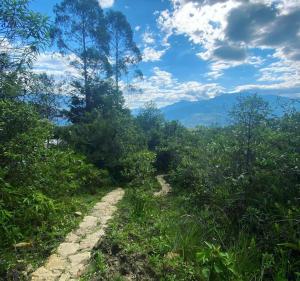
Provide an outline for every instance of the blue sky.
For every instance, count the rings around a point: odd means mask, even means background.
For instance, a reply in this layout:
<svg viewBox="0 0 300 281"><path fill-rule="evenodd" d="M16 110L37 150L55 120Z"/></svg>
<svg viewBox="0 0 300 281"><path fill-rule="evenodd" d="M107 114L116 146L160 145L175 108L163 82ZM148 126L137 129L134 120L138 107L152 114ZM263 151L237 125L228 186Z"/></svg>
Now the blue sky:
<svg viewBox="0 0 300 281"><path fill-rule="evenodd" d="M99 0L99 4L106 10L110 8L124 13L135 32L135 39L143 55L143 61L139 66L145 76L143 80L124 77L122 85L128 107L135 108L142 106L145 102L152 101L156 102L159 107L183 100L196 100L212 98L220 94L246 91L295 97L300 97L300 0ZM62 57L52 48L41 53L35 65L36 72L45 71L58 77L75 75L74 71ZM33 9L53 17L52 10L54 5L60 1L53 0L34 0L31 5ZM139 90L134 92L130 90L129 84Z"/></svg>

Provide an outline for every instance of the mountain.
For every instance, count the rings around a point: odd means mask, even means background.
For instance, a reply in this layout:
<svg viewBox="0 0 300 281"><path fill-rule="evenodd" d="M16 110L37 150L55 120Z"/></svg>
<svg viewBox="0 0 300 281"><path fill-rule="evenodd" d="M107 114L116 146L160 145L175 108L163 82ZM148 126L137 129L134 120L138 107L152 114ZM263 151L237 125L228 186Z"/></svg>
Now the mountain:
<svg viewBox="0 0 300 281"><path fill-rule="evenodd" d="M193 102L185 101L181 101L171 105L161 108L163 114L167 120L177 120L185 126L190 128L194 127L198 125L206 125L204 126L218 125L223 126L229 124L230 120L228 113L237 102L240 94L224 94L219 96L212 99ZM299 112L300 108L300 103L286 97L281 97L273 95L258 95L262 98L269 103L274 115L277 116L282 116L284 113L283 105L287 105L292 103ZM250 95L248 94L241 94L244 95Z"/></svg>

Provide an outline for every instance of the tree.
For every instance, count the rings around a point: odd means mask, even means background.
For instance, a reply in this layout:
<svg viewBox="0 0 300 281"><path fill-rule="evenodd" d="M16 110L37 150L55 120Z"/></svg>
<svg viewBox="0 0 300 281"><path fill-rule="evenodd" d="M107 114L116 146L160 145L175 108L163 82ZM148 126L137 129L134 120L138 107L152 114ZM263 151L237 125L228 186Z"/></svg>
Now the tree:
<svg viewBox="0 0 300 281"><path fill-rule="evenodd" d="M147 138L148 142L148 148L151 150L155 150L156 147L160 145L161 142L163 137L163 133L162 131L164 124L164 118L161 112L156 106L153 102L150 102L145 104L145 106L141 111L137 117L137 122L142 130L143 130Z"/></svg>
<svg viewBox="0 0 300 281"><path fill-rule="evenodd" d="M30 95L29 99L35 106L38 112L42 118L48 119L49 121L53 121L59 114L59 103L58 96L56 92L58 88L57 83L53 77L49 76L45 73L41 73L43 74L34 75L31 84L29 94Z"/></svg>
<svg viewBox="0 0 300 281"><path fill-rule="evenodd" d="M255 94L251 96L239 97L238 102L233 108L230 113L236 126L236 132L237 140L239 144L239 152L243 158L242 161L241 166L245 166L246 173L250 173L255 156L254 152L255 150L255 146L257 143L260 132L261 126L265 124L267 116L269 115L270 111L268 103L263 100L262 98Z"/></svg>
<svg viewBox="0 0 300 281"><path fill-rule="evenodd" d="M122 73L127 73L129 65L135 65L142 60L141 53L133 39L133 33L131 27L126 18L121 12L110 11L107 15L108 29L110 37L110 55L113 62L113 71L115 79L116 91L119 92L119 83ZM137 74L141 74L138 70Z"/></svg>
<svg viewBox="0 0 300 281"><path fill-rule="evenodd" d="M0 97L15 96L20 94L20 83L24 81L25 71L27 67L31 65L33 60L36 56L41 48L48 43L50 26L49 25L48 18L38 13L31 11L28 6L29 4L29 0L2 0L0 3Z"/></svg>
<svg viewBox="0 0 300 281"><path fill-rule="evenodd" d="M114 86L111 80L97 81L90 85L91 103L90 107L90 111L97 110L102 113L102 117L107 119L114 115L116 111L124 111L124 100L123 96L121 92L115 93ZM82 121L86 112L85 107L84 99L78 96L72 96L70 110L65 112L65 114L69 120L73 123L78 123Z"/></svg>
<svg viewBox="0 0 300 281"><path fill-rule="evenodd" d="M104 74L110 73L108 58L109 49L108 42L109 38L107 33L105 17L101 8L97 0L63 0L61 4L55 6L54 11L56 15L55 23L56 27L53 33L53 35L61 52L69 55L71 65L77 69L81 78L76 80L74 85L77 90L77 94L85 96L85 108L90 111L92 103L91 85L95 78L99 78Z"/></svg>
<svg viewBox="0 0 300 281"><path fill-rule="evenodd" d="M135 123L129 112L117 110L111 110L110 115L104 117L103 112L99 109L95 109L91 112L85 113L80 122L65 128L62 132L62 138L74 147L75 150L87 156L91 162L102 168L109 168L114 173L118 173L119 169L117 168L120 163L121 159L123 159L129 154L138 151L139 147L144 149L142 135Z"/></svg>

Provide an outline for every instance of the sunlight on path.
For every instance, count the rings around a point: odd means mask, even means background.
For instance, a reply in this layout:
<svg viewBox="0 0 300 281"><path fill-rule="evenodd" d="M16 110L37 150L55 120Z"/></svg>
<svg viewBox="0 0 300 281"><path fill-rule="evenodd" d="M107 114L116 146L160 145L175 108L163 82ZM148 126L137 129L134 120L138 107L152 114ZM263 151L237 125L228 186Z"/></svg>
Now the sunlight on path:
<svg viewBox="0 0 300 281"><path fill-rule="evenodd" d="M165 181L164 176L165 175L159 175L158 174L157 179L162 188L159 192L155 192L154 195L156 197L164 196L171 192L172 189L170 185Z"/></svg>
<svg viewBox="0 0 300 281"><path fill-rule="evenodd" d="M110 220L117 209L116 204L124 197L124 189L119 188L105 195L100 202L95 205L90 214L86 216L80 224L78 229L68 234L65 240L58 248L54 254L50 256L45 265L37 269L32 275L31 281L61 281L78 280L87 267L90 259L92 250L100 241L104 235L108 220Z"/></svg>

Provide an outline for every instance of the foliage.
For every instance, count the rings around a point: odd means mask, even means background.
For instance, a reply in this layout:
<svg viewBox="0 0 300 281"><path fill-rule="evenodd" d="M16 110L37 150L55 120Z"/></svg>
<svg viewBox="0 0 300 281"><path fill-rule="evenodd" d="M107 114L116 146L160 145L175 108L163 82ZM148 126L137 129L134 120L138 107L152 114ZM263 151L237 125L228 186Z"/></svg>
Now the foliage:
<svg viewBox="0 0 300 281"><path fill-rule="evenodd" d="M53 76L49 76L45 73L36 75L32 75L31 84L29 90L28 96L29 98L29 102L33 104L41 117L49 120L50 121L55 121L58 116L60 115L59 110L60 103L59 103L57 90L59 87L58 83L55 80Z"/></svg>
<svg viewBox="0 0 300 281"><path fill-rule="evenodd" d="M120 92L119 91L119 82L123 73L127 74L130 65L137 65L142 59L141 53L133 39L133 31L124 14L120 13L122 12L109 11L107 15L108 31L110 38L110 59L113 63L113 73L115 77L116 93Z"/></svg>
<svg viewBox="0 0 300 281"><path fill-rule="evenodd" d="M103 12L97 1L93 0L87 2L83 0L65 0L55 6L54 11L56 16L55 23L55 27L52 33L53 37L62 53L72 56L71 65L77 69L81 79L76 79L73 83L77 95L84 95L85 109L90 110L92 105L91 88L95 77L100 78L103 73L110 71L110 66L107 57L109 51L108 44L109 37L107 32L105 20Z"/></svg>
<svg viewBox="0 0 300 281"><path fill-rule="evenodd" d="M146 180L154 176L154 172L155 172L153 165L155 161L155 154L149 151L138 151L140 152L133 153L127 156L122 162L123 170L122 175L130 182L135 185L138 184L145 184Z"/></svg>
<svg viewBox="0 0 300 281"><path fill-rule="evenodd" d="M51 226L57 215L58 210L56 202L57 198L62 196L71 195L81 189L88 191L104 184L108 175L95 169L91 164L87 164L84 158L67 149L61 150L56 147L49 147L49 141L52 133L50 124L41 121L31 106L18 102L2 100L0 104L0 157L1 161L0 168L1 219L1 226L0 228L3 245L9 245L32 232L36 232L40 227Z"/></svg>
<svg viewBox="0 0 300 281"><path fill-rule="evenodd" d="M86 155L91 162L101 168L106 168L113 172L117 172L117 167L121 167L121 161L129 155L136 152L144 146L142 137L139 133L138 129L134 122L133 118L129 115L127 111L118 111L112 109L108 116L98 109L84 115L82 122L63 128L60 133L61 137L78 152Z"/></svg>
<svg viewBox="0 0 300 281"><path fill-rule="evenodd" d="M232 256L225 252L221 252L220 246L215 246L211 244L206 242L206 247L202 251L197 253L196 258L198 263L201 268L201 272L204 280L211 281L228 281L232 280L236 281L239 279L236 272Z"/></svg>
<svg viewBox="0 0 300 281"><path fill-rule="evenodd" d="M20 88L23 87L25 72L26 67L30 66L41 48L48 43L49 33L49 25L48 18L38 13L34 12L29 9L29 0L4 0L0 2L0 39L0 98L9 97L14 97L20 95Z"/></svg>
<svg viewBox="0 0 300 281"><path fill-rule="evenodd" d="M255 258L247 256L246 249L243 253L250 264L255 259L256 269L249 266L242 267L252 277L261 280L275 280L280 274L290 280L296 280L296 275L298 263L297 258L298 254L297 250L280 246L286 243L297 244L299 240L299 209L298 205L299 191L299 132L291 128L299 128L299 113L291 113L280 119L268 119L268 106L255 96L240 100L239 106L234 109L235 123L229 127L220 129L208 128L199 128L185 138L177 149L177 156L171 165L170 179L179 191L188 191L190 201L200 213L200 219L205 211L211 214L208 219L213 222L217 240L226 249L234 248L238 252L245 242L238 246L236 239L241 236L248 236L247 240L255 241L255 248L259 249ZM267 271L257 269L263 266L256 261L263 259L263 252L270 252L276 264L289 264L289 266L276 267L270 266ZM250 274L249 268L253 270Z"/></svg>

